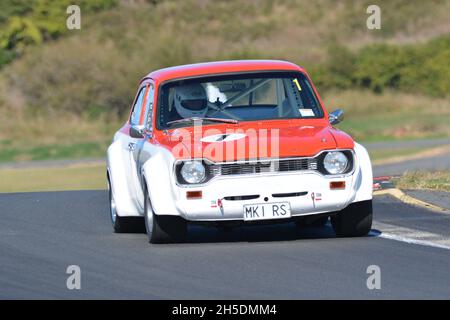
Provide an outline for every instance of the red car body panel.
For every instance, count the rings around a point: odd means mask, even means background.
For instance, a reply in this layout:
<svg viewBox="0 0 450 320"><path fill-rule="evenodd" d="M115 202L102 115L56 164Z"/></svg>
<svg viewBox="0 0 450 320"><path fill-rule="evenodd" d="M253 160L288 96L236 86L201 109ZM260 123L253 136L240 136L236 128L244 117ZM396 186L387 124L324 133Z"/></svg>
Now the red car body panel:
<svg viewBox="0 0 450 320"><path fill-rule="evenodd" d="M336 149L352 149L354 145L353 141L346 133L333 129L321 119L302 120L297 118L291 120L272 120L244 122L238 125L218 124L202 126L201 130L194 131L194 127L187 127L168 131L167 134L159 134L154 138L159 144L164 146L180 159L193 158L206 158L214 162L232 161L250 159L264 156L268 158L277 157L284 158L304 156L313 156L323 150ZM246 137L241 140L225 142L219 144L199 141L206 136L226 133L247 133ZM180 142L183 142L183 152L174 148L180 148ZM200 154L197 148L201 148ZM240 153L237 151L239 146Z"/></svg>
<svg viewBox="0 0 450 320"><path fill-rule="evenodd" d="M306 73L304 69L292 63L286 61L268 60L240 60L236 61L225 61L201 63L179 66L166 68L154 71L149 74L143 79L150 78L160 83L169 80L180 78L193 77L207 75L211 75L229 73L253 72L276 71L298 71Z"/></svg>
<svg viewBox="0 0 450 320"><path fill-rule="evenodd" d="M320 119L284 119L253 121L243 121L236 125L232 124L215 123L202 126L200 131L194 133L194 127L186 127L162 131L156 129L156 111L157 107L153 108L153 124L154 132L149 142L163 146L173 153L176 158L182 159L187 158L195 158L201 148L200 156L215 162L242 160L254 158L252 146L258 145L261 139L260 135L267 131L267 153L268 157L273 154L270 141L272 130L277 129L278 140L277 157L282 158L308 156L313 156L323 150L338 149L353 149L354 141L349 135L332 127L328 121L328 114L307 72L302 68L290 62L271 60L242 60L193 64L162 69L149 73L141 82L152 81L155 86L155 98L154 105L157 106L157 95L159 87L165 81L183 78L234 73L274 71L294 71L303 73L308 78L322 108L324 117ZM237 132L252 130L256 130L256 136L246 135L245 140L245 154L229 151L237 148L238 142L234 141L221 143L222 152L214 152L210 143L199 141L213 129L215 134L220 133L224 134L230 131ZM129 135L129 122L120 131ZM184 151L176 150L181 145Z"/></svg>

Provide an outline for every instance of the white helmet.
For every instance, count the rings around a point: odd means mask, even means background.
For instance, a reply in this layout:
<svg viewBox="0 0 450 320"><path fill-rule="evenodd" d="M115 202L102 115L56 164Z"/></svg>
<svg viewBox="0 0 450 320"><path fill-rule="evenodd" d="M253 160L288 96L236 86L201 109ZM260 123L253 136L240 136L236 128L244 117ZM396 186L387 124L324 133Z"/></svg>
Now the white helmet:
<svg viewBox="0 0 450 320"><path fill-rule="evenodd" d="M174 101L176 111L177 111L182 118L199 117L205 117L208 107L207 100L207 96L204 87L200 84L193 84L191 85L186 85L180 86L175 88Z"/></svg>

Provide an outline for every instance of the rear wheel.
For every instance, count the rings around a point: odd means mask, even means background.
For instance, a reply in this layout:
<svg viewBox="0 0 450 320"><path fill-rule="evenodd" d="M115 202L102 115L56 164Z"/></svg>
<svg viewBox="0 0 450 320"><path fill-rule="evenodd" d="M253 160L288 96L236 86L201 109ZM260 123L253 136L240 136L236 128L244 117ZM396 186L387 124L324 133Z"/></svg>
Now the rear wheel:
<svg viewBox="0 0 450 320"><path fill-rule="evenodd" d="M372 200L368 200L366 201L356 202L351 204L346 208L341 211L331 218L331 222L334 230L337 236L342 237L350 237L365 236L370 232L372 224Z"/></svg>
<svg viewBox="0 0 450 320"><path fill-rule="evenodd" d="M180 217L176 216L160 215L155 214L151 205L147 190L145 193L145 224L148 237L150 243L172 243L181 242L185 241L187 234L187 224L185 220Z"/></svg>
<svg viewBox="0 0 450 320"><path fill-rule="evenodd" d="M128 217L120 217L117 213L116 203L114 195L112 191L109 179L108 180L109 205L110 216L113 228L115 233L121 233L136 232L137 226L138 224L135 219Z"/></svg>

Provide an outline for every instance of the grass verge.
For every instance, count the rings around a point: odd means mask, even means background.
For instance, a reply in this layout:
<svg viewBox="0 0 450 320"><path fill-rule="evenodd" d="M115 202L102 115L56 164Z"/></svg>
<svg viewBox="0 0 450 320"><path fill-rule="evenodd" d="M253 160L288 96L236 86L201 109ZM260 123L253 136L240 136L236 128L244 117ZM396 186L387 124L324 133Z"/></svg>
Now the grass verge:
<svg viewBox="0 0 450 320"><path fill-rule="evenodd" d="M401 140L409 140L450 136L450 127L447 120L450 115L450 103L448 99L442 98L433 98L417 94L408 94L392 91L387 91L382 94L377 94L364 90L346 90L342 91L331 91L323 93L324 104L329 112L337 108L342 108L345 113L345 120L337 127L350 134L359 142L367 142Z"/></svg>
<svg viewBox="0 0 450 320"><path fill-rule="evenodd" d="M429 158L440 155L450 153L450 145L444 145L440 146L427 148L388 148L370 151L369 152L373 165L382 165L391 163L395 163L418 159Z"/></svg>
<svg viewBox="0 0 450 320"><path fill-rule="evenodd" d="M377 161L375 162L381 161L395 157L404 156L408 156L413 155L419 152L425 150L422 148L406 148L402 149L392 148L383 148L385 149L369 150L369 154L372 161Z"/></svg>
<svg viewBox="0 0 450 320"><path fill-rule="evenodd" d="M433 172L419 171L414 171L412 172L407 172L400 177L394 182L396 186L401 189L424 189L444 191L450 192L450 171L437 171Z"/></svg>
<svg viewBox="0 0 450 320"><path fill-rule="evenodd" d="M92 158L97 158L104 157L106 153L106 149L107 145L104 143L86 141L88 142L84 142L69 144L53 144L49 145L25 146L4 147L0 153L0 162L13 162L18 160L21 161L36 161L52 159L52 160L69 159Z"/></svg>
<svg viewBox="0 0 450 320"><path fill-rule="evenodd" d="M0 192L22 192L45 191L80 190L103 189L107 189L105 173L107 168L102 164L85 164L78 165L59 167L8 169L0 169Z"/></svg>
<svg viewBox="0 0 450 320"><path fill-rule="evenodd" d="M125 121L112 116L108 117L99 117L95 119L73 116L41 115L34 117L29 115L10 121L5 121L1 124L0 137L0 163L32 161L71 159L94 158L105 157L107 148L111 142L115 132L122 126ZM7 119L13 115L6 113L4 118ZM0 111L0 119L3 115Z"/></svg>

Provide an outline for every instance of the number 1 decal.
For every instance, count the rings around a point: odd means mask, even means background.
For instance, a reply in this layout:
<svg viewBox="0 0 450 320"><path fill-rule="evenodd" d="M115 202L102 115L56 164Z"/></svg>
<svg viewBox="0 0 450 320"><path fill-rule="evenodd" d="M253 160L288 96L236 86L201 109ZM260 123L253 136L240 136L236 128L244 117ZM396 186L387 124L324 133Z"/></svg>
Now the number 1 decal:
<svg viewBox="0 0 450 320"><path fill-rule="evenodd" d="M296 84L296 85L299 91L301 91L302 90L298 80L297 78L292 81Z"/></svg>

